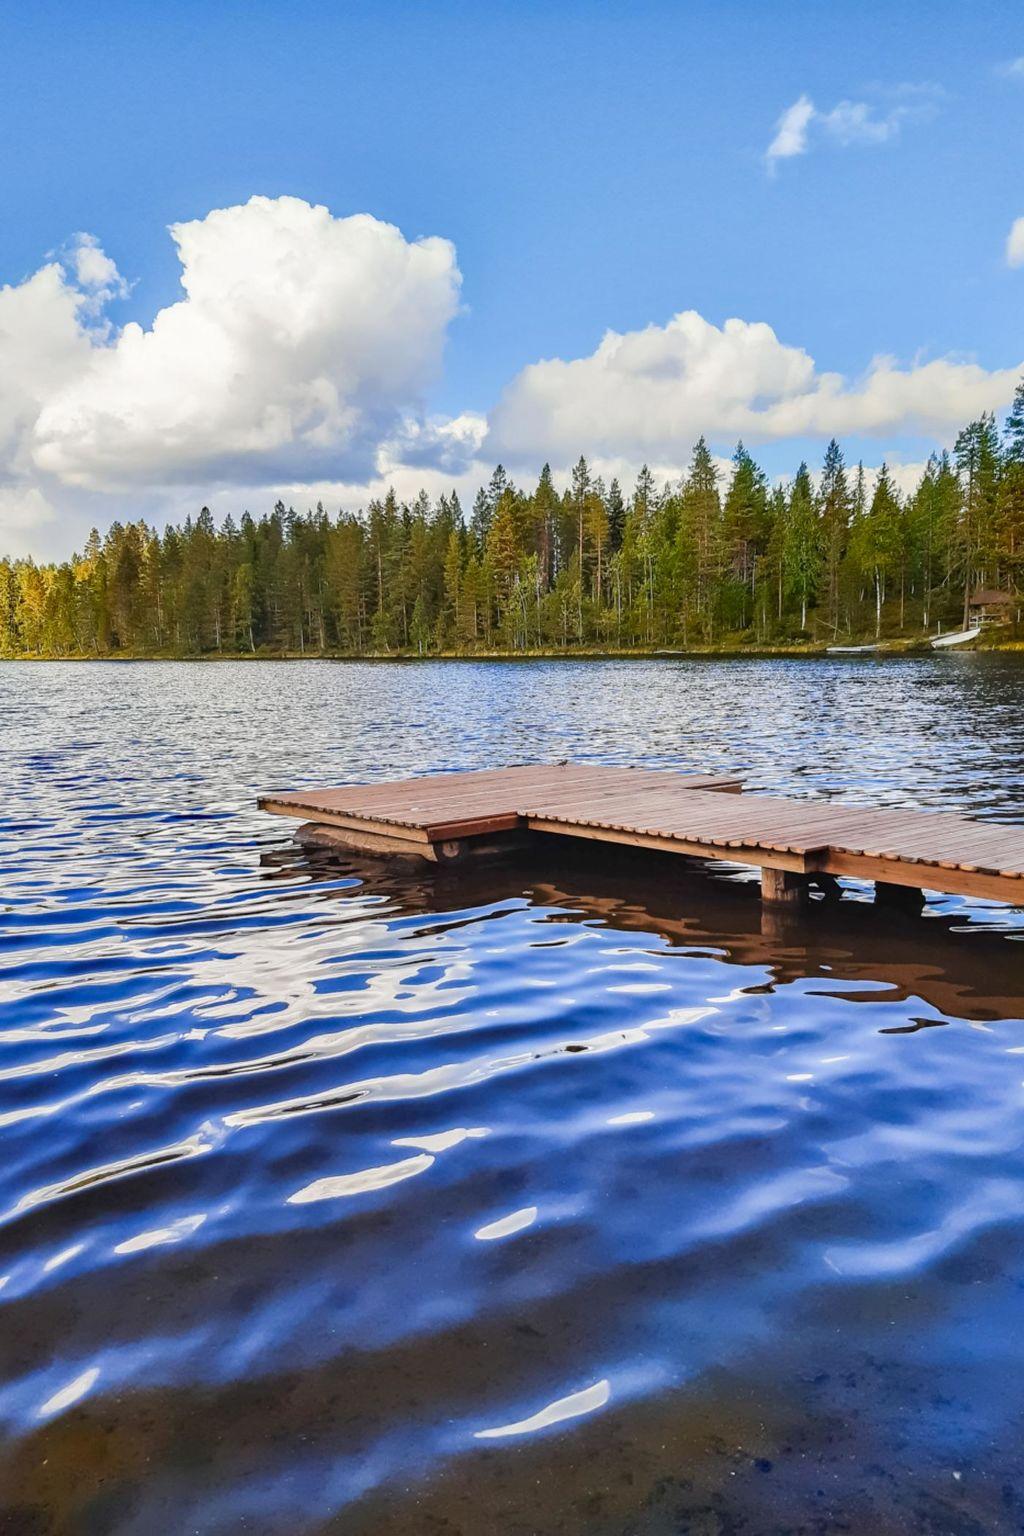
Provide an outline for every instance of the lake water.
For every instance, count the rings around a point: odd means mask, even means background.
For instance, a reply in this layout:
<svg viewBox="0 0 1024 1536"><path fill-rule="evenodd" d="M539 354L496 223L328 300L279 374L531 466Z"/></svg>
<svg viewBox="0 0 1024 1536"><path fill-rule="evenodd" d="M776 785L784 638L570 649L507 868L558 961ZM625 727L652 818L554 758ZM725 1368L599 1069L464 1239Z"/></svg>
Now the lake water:
<svg viewBox="0 0 1024 1536"><path fill-rule="evenodd" d="M679 861L605 849L436 873L302 852L289 823L258 814L254 795L273 788L558 758L747 771L754 787L878 804L953 808L995 820L1024 820L1024 664L1011 658L954 655L918 660L464 664L3 664L0 677L0 1530L7 1536L327 1535L395 1536L739 1536L1021 1532L1024 1516L1024 912L940 897L917 919L874 911L863 890L764 931L756 888L739 872L687 872Z"/></svg>

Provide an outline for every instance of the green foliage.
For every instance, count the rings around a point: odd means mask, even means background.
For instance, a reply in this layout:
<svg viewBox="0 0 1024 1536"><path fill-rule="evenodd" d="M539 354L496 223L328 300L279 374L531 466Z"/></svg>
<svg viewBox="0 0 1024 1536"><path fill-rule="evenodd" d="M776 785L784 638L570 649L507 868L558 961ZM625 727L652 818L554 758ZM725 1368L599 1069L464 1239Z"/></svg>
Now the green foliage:
<svg viewBox="0 0 1024 1536"><path fill-rule="evenodd" d="M1024 377L1017 387L1012 405L1004 426L1004 449L1005 457L1008 462L1024 463Z"/></svg>
<svg viewBox="0 0 1024 1536"><path fill-rule="evenodd" d="M552 648L784 642L806 635L821 640L870 632L907 633L956 622L974 585L1024 588L1024 383L1000 439L993 418L985 415L959 434L953 456L932 456L913 495L903 501L884 465L869 498L862 469L849 475L838 443L829 443L816 485L804 463L790 485L773 487L741 443L724 478L702 438L681 483L659 487L645 465L631 493L604 484L581 457L561 495L546 465L532 491L516 487L500 465L476 498L468 524L455 495L400 504L392 491L357 514L330 516L321 505L302 514L280 503L258 521L247 512L216 527L208 508L159 534L140 521L91 533L82 553L59 565L0 559L0 655L70 656L319 653L351 655Z"/></svg>
<svg viewBox="0 0 1024 1536"><path fill-rule="evenodd" d="M807 463L800 463L785 511L785 525L782 540L782 557L785 588L792 602L800 605L800 631L806 631L808 607L817 590L823 562L823 545L824 527L817 508Z"/></svg>

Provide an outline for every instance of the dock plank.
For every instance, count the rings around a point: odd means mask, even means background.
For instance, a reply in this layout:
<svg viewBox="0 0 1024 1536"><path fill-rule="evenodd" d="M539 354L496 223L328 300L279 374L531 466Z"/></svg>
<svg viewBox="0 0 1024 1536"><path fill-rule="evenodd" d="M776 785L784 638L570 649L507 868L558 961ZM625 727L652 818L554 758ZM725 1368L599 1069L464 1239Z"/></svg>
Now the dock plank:
<svg viewBox="0 0 1024 1536"><path fill-rule="evenodd" d="M742 778L727 774L685 774L674 770L564 763L431 774L409 779L268 794L258 801L264 810L341 828L348 842L385 852L389 847L422 848L431 858L496 833L531 830L634 846L662 848L695 857L745 863L807 875L828 873L1024 902L1024 827L972 819L952 813L757 794L722 793L742 789Z"/></svg>
<svg viewBox="0 0 1024 1536"><path fill-rule="evenodd" d="M663 771L609 768L604 765L565 765L524 766L425 776L410 780L285 792L260 797L261 807L274 813L363 820L421 831L432 837L454 837L463 825L469 832L480 822L507 821L510 828L520 822L520 800L563 794L568 804L592 789L606 790L614 785L625 790L650 784L656 776L679 784L710 789L738 787L740 782L734 775L683 775L667 770Z"/></svg>

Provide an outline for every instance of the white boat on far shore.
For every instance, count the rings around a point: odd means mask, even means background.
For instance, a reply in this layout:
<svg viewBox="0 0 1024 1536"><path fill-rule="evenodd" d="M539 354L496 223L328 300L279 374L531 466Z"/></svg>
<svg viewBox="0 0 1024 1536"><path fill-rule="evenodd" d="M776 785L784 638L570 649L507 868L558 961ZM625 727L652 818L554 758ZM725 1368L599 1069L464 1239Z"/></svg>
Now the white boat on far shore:
<svg viewBox="0 0 1024 1536"><path fill-rule="evenodd" d="M931 641L932 648L947 648L954 647L968 643L978 638L982 631L980 626L961 631L937 637Z"/></svg>

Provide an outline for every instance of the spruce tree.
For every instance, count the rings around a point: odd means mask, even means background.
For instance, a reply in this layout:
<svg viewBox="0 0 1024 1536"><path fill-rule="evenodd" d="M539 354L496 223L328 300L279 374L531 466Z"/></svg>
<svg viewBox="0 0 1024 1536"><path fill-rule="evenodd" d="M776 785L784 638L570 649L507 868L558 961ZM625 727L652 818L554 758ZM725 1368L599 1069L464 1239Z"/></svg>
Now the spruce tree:
<svg viewBox="0 0 1024 1536"><path fill-rule="evenodd" d="M606 500L606 506L608 521L608 544L609 554L613 555L621 548L625 521L626 509L618 479L613 477L609 488Z"/></svg>
<svg viewBox="0 0 1024 1536"><path fill-rule="evenodd" d="M800 629L806 630L808 605L816 589L822 565L822 538L807 463L801 463L791 489L787 507L783 551L786 591L800 604Z"/></svg>
<svg viewBox="0 0 1024 1536"><path fill-rule="evenodd" d="M855 521L853 533L857 558L864 574L870 578L875 592L875 627L876 639L881 633L882 611L886 596L887 579L894 570L898 559L900 508L899 501L886 465L883 461L867 513Z"/></svg>
<svg viewBox="0 0 1024 1536"><path fill-rule="evenodd" d="M819 493L821 528L821 539L827 607L827 619L835 637L839 626L840 575L848 541L852 504L846 476L843 456L838 443L832 438L826 450Z"/></svg>
<svg viewBox="0 0 1024 1536"><path fill-rule="evenodd" d="M758 564L765 551L767 532L767 487L765 475L739 441L733 459L733 470L723 507L723 531L726 567L739 588L739 618L741 627L745 627L748 595L752 601L756 585Z"/></svg>
<svg viewBox="0 0 1024 1536"><path fill-rule="evenodd" d="M1000 446L993 415L985 414L960 432L954 449L963 498L960 531L960 546L963 580L963 625L967 628L972 591L994 553L995 533L995 508L1001 465Z"/></svg>
<svg viewBox="0 0 1024 1536"><path fill-rule="evenodd" d="M1009 462L1024 463L1024 376L1017 386L1012 404L1004 426L1004 459Z"/></svg>

